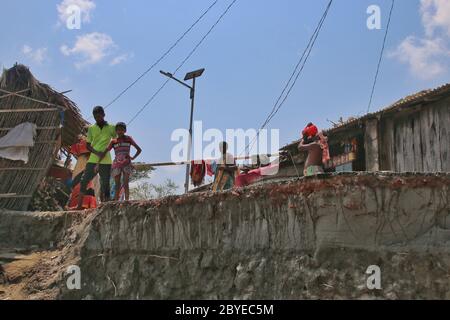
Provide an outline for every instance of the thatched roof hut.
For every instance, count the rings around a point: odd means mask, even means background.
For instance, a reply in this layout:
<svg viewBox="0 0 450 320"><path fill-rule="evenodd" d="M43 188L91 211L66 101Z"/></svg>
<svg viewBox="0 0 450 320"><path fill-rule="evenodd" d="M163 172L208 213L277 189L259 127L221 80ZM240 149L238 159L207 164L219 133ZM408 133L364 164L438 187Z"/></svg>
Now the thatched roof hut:
<svg viewBox="0 0 450 320"><path fill-rule="evenodd" d="M15 210L26 210L33 194L48 171L60 150L68 150L71 144L75 143L79 134L87 124L75 103L62 94L56 91L46 84L40 83L25 66L17 64L13 67L3 71L0 81L0 137L5 136L9 130L22 123L27 122L34 123L37 127L37 133L34 146L30 150L28 163L0 158L0 208Z"/></svg>

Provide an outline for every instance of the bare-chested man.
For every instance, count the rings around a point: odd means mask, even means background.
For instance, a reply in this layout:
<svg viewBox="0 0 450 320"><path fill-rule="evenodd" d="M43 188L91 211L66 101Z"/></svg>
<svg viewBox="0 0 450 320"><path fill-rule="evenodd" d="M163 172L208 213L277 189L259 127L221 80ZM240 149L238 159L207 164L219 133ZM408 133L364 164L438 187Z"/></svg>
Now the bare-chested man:
<svg viewBox="0 0 450 320"><path fill-rule="evenodd" d="M306 136L302 139L298 147L299 151L307 151L308 155L305 163L304 176L310 176L322 173L324 173L323 164L329 160L328 147L327 140L323 133L316 133L315 136L309 138L307 142L305 140ZM326 157L326 159L323 158Z"/></svg>
<svg viewBox="0 0 450 320"><path fill-rule="evenodd" d="M306 144L304 143L303 138L298 147L300 151L307 151L308 155L305 164L304 175L309 176L325 172L324 171L322 165L322 149L319 143L316 141Z"/></svg>

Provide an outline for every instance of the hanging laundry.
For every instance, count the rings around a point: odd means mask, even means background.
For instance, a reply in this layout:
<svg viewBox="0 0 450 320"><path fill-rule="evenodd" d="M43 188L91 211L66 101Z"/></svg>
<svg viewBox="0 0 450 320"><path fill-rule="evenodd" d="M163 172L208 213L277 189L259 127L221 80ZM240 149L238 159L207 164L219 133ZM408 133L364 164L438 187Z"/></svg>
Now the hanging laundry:
<svg viewBox="0 0 450 320"><path fill-rule="evenodd" d="M319 143L322 150L322 160L324 165L326 165L330 159L330 154L329 150L328 139L324 134L325 133L321 132L318 135L319 139Z"/></svg>
<svg viewBox="0 0 450 320"><path fill-rule="evenodd" d="M266 166L251 170L246 173L242 173L237 176L235 186L239 188L243 187L248 186L259 181L265 177L263 176L273 176L277 174L279 169L279 158L272 163Z"/></svg>
<svg viewBox="0 0 450 320"><path fill-rule="evenodd" d="M211 177L215 174L214 173L212 166L212 161L210 160L206 160L206 175L209 175L207 176Z"/></svg>
<svg viewBox="0 0 450 320"><path fill-rule="evenodd" d="M34 146L35 142L34 142L36 135L37 126L32 123L27 122L18 125L9 131L4 137L0 138L0 157L11 160L18 161L23 161L25 164L28 163L29 157L29 150Z"/></svg>
<svg viewBox="0 0 450 320"><path fill-rule="evenodd" d="M203 159L200 163L196 161L191 161L191 169L190 174L193 185L196 187L200 186L203 183L206 172L206 164L204 160Z"/></svg>

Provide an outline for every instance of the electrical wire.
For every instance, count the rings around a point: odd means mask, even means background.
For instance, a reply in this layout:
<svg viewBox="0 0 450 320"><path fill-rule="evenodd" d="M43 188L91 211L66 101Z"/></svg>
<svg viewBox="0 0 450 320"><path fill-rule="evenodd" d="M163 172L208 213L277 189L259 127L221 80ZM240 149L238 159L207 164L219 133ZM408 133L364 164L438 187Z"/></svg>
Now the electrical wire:
<svg viewBox="0 0 450 320"><path fill-rule="evenodd" d="M369 101L366 114L367 113L369 113L371 106L376 86L382 61L383 56L385 48L387 38L391 21L391 19L394 7L395 0L392 0L388 21L386 29L380 54L377 67L375 76L373 84Z"/></svg>
<svg viewBox="0 0 450 320"><path fill-rule="evenodd" d="M204 41L219 23L237 1L238 0L233 0L210 28L208 31L194 47L175 70L171 75L175 75L184 65L192 56ZM146 108L156 97L162 90L171 79L167 79L152 96L138 111L131 119L127 124L131 124Z"/></svg>
<svg viewBox="0 0 450 320"><path fill-rule="evenodd" d="M240 155L245 152L249 152L249 151L257 140L259 136L261 131L266 127L273 118L279 111L289 96L296 83L304 68L313 48L322 28L332 4L334 0L330 0L325 10L308 43L285 86L276 101L271 111L261 126L256 135L252 140L246 147Z"/></svg>
<svg viewBox="0 0 450 320"><path fill-rule="evenodd" d="M215 0L197 19L165 52L149 67L141 74L129 85L122 91L110 102L105 106L105 110L106 109L118 100L130 89L135 85L153 69L157 65L181 42L184 38L208 13L218 2L220 0Z"/></svg>

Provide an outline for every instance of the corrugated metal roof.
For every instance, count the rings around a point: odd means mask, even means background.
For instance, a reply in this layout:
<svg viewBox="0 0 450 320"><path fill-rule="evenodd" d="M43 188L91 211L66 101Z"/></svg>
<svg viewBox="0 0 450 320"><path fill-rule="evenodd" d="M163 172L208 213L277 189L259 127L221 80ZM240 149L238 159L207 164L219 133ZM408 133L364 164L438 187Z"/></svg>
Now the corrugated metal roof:
<svg viewBox="0 0 450 320"><path fill-rule="evenodd" d="M327 133L331 133L337 130L359 123L361 120L377 116L411 104L416 104L434 96L450 91L450 82L440 86L433 89L422 90L422 91L407 96L384 108L378 111L371 113L365 115L357 118L350 118L347 121L328 129L323 131ZM282 149L288 148L294 144L298 144L301 140L296 140L281 148Z"/></svg>

